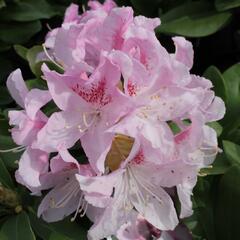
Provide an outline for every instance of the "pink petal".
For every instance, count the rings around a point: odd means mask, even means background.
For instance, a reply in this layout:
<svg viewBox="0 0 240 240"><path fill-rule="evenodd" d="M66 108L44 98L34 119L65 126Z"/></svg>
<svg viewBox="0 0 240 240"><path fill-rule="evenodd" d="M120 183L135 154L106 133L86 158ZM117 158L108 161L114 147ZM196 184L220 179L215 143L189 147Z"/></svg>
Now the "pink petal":
<svg viewBox="0 0 240 240"><path fill-rule="evenodd" d="M24 185L28 188L34 193L38 193L41 186L40 179L39 179L41 174L46 173L48 170L48 154L44 152L38 150L34 150L30 148L27 148L25 152L23 154L19 162L19 167L15 175L17 182L18 182Z"/></svg>
<svg viewBox="0 0 240 240"><path fill-rule="evenodd" d="M20 106L24 108L24 100L28 92L28 90L22 76L21 71L22 70L18 69L11 73L7 80L7 84L6 82L9 91L11 95L14 99Z"/></svg>
<svg viewBox="0 0 240 240"><path fill-rule="evenodd" d="M194 55L192 43L191 42L186 40L185 38L181 37L176 37L172 38L174 42L176 48L175 59L180 62L181 62L186 65L189 69L191 69L193 65L193 55Z"/></svg>

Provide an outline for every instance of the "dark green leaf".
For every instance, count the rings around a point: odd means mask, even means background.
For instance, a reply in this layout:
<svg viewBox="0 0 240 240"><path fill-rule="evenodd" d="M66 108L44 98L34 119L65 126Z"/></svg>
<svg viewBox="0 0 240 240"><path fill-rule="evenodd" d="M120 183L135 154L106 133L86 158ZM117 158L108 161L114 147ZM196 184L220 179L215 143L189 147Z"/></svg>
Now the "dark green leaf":
<svg viewBox="0 0 240 240"><path fill-rule="evenodd" d="M240 64L235 64L227 70L225 71L223 75L226 89L226 103L230 109L228 110L233 111L239 109L240 99Z"/></svg>
<svg viewBox="0 0 240 240"><path fill-rule="evenodd" d="M42 19L47 19L52 17L56 15L57 13L46 0L21 0L9 5L8 7L3 9L0 13L0 19L3 20L7 21L11 20L23 22L28 21L32 21Z"/></svg>
<svg viewBox="0 0 240 240"><path fill-rule="evenodd" d="M146 16L154 16L156 12L158 9L158 5L159 5L158 1L154 0L131 0L132 6L133 4L134 9L137 13L142 14Z"/></svg>
<svg viewBox="0 0 240 240"><path fill-rule="evenodd" d="M1 41L0 42L0 52L3 52L9 50L11 47L11 45L7 43L5 43Z"/></svg>
<svg viewBox="0 0 240 240"><path fill-rule="evenodd" d="M0 0L0 9L6 6L6 5L4 0Z"/></svg>
<svg viewBox="0 0 240 240"><path fill-rule="evenodd" d="M65 236L55 232L53 232L50 236L49 240L71 240L71 239Z"/></svg>
<svg viewBox="0 0 240 240"><path fill-rule="evenodd" d="M203 75L206 78L212 81L214 87L213 89L216 95L220 97L225 101L226 97L226 90L225 83L223 77L223 76L219 70L214 66L209 66L211 67L207 68Z"/></svg>
<svg viewBox="0 0 240 240"><path fill-rule="evenodd" d="M202 174L211 175L218 175L226 173L230 167L231 166L228 160L227 159L226 155L223 153L219 153L212 166L213 167L205 168L201 169L200 173Z"/></svg>
<svg viewBox="0 0 240 240"><path fill-rule="evenodd" d="M42 76L41 75L41 70L39 64L39 62L35 60L37 60L37 55L41 52L43 51L43 47L41 46L35 46L28 50L28 51L26 56L29 63L31 69L34 74L38 77Z"/></svg>
<svg viewBox="0 0 240 240"><path fill-rule="evenodd" d="M240 111L239 105L240 107L240 64L235 64L224 72L223 77L225 85L226 91L226 98L225 102L226 106L226 114L223 120L224 125L224 135L228 135L229 136L234 133L236 129L240 126L240 121L239 117Z"/></svg>
<svg viewBox="0 0 240 240"><path fill-rule="evenodd" d="M8 92L7 88L2 86L0 86L0 106L2 105L6 105L12 102L13 100Z"/></svg>
<svg viewBox="0 0 240 240"><path fill-rule="evenodd" d="M216 196L217 201L215 214L216 214L215 218L216 224L216 230L217 240L231 240L238 239L240 235L239 221L240 211L239 198L240 200L240 166L233 166L221 179L218 189L217 198Z"/></svg>
<svg viewBox="0 0 240 240"><path fill-rule="evenodd" d="M19 44L24 43L41 30L41 25L40 21L32 21L34 22L18 23L14 22L8 23L0 23L0 40L1 40L7 43L15 44Z"/></svg>
<svg viewBox="0 0 240 240"><path fill-rule="evenodd" d="M215 0L215 5L218 11L224 11L230 9L235 8L240 6L240 0Z"/></svg>
<svg viewBox="0 0 240 240"><path fill-rule="evenodd" d="M33 89L34 88L43 89L43 90L47 88L46 85L45 81L41 79L30 79L32 80L28 80L27 79L26 84L29 90Z"/></svg>
<svg viewBox="0 0 240 240"><path fill-rule="evenodd" d="M223 13L217 13L213 8L212 10L211 5L206 2L189 2L171 10L165 14L161 16L162 23L156 30L156 32L162 33L183 35L189 37L200 37L207 36L216 32L220 29L229 21L231 17L231 13L227 12Z"/></svg>
<svg viewBox="0 0 240 240"><path fill-rule="evenodd" d="M87 232L83 230L79 225L74 222L71 222L69 218L59 222L49 224L45 222L41 219L36 217L35 213L30 213L30 217L32 226L34 230L38 235L40 237L44 240L50 240L50 236L51 237L59 235L63 238L64 236L66 240L85 240Z"/></svg>
<svg viewBox="0 0 240 240"><path fill-rule="evenodd" d="M1 54L0 59L0 82L5 82L8 76L14 69L13 65L11 61L5 58L4 59L4 54Z"/></svg>
<svg viewBox="0 0 240 240"><path fill-rule="evenodd" d="M224 151L229 161L233 164L238 164L240 167L240 146L232 142L228 141L223 141L223 143Z"/></svg>
<svg viewBox="0 0 240 240"><path fill-rule="evenodd" d="M14 45L14 48L17 54L24 59L27 60L27 53L28 49L23 46L19 45Z"/></svg>
<svg viewBox="0 0 240 240"><path fill-rule="evenodd" d="M211 183L212 178L206 178L199 178L196 187L194 188L194 192L193 199L197 207L198 208L194 209L198 222L201 226L202 229L205 233L206 239L211 240L216 240L215 236L213 206L213 199L214 193L212 187L213 187L212 182Z"/></svg>
<svg viewBox="0 0 240 240"><path fill-rule="evenodd" d="M21 213L15 216L9 218L3 225L0 232L0 239L3 240L36 240L35 236L32 230L28 216L25 212L21 212Z"/></svg>
<svg viewBox="0 0 240 240"><path fill-rule="evenodd" d="M10 175L4 163L0 157L0 183L6 187L10 188L14 188L14 185Z"/></svg>
<svg viewBox="0 0 240 240"><path fill-rule="evenodd" d="M20 158L22 154L22 152L15 153L13 152L8 152L6 153L0 153L0 156L1 158L4 162L8 169L9 168L16 168L17 166L17 162ZM13 141L11 137L12 136L8 136L0 135L0 147L2 150L11 149L17 147L17 146Z"/></svg>

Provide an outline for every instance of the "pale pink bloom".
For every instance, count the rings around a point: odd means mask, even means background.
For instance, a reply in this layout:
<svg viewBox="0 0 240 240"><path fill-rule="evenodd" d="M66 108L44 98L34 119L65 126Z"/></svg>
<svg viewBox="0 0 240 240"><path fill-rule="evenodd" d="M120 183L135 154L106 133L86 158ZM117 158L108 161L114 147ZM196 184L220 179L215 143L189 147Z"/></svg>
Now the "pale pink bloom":
<svg viewBox="0 0 240 240"><path fill-rule="evenodd" d="M117 232L117 234L116 235L119 240L143 240L148 239L152 237L157 238L160 236L161 232L155 228L150 224L140 215L136 214L132 214L128 221L121 226Z"/></svg>
<svg viewBox="0 0 240 240"><path fill-rule="evenodd" d="M88 2L88 6L93 10L102 9L108 12L109 11L114 8L117 7L116 3L114 1L110 0L104 0L106 1L102 4L97 1L92 0Z"/></svg>
<svg viewBox="0 0 240 240"><path fill-rule="evenodd" d="M42 216L45 221L49 222L53 222L61 220L65 217L75 212L73 220L77 217L77 214L84 216L87 210L88 205L86 201L84 200L84 196L79 186L79 183L76 179L75 175L80 174L84 176L92 176L94 173L89 165L90 164L80 165L67 151L63 150L57 156L53 157L50 161L50 172L41 175L40 179L41 183L41 190L51 189L43 199L38 209L38 216Z"/></svg>
<svg viewBox="0 0 240 240"><path fill-rule="evenodd" d="M134 214L129 218L128 222L127 222L121 226L116 235L119 240L143 240L147 239L168 240L192 240L192 236L191 236L190 232L185 225L181 224L180 224L172 231L162 231L157 229L149 223L140 215Z"/></svg>
<svg viewBox="0 0 240 240"><path fill-rule="evenodd" d="M17 69L8 77L7 84L10 93L15 100L21 107L26 110L13 110L9 111L10 125L15 125L14 129L11 129L13 140L19 145L28 146L32 144L35 139L38 132L44 125L47 121L47 116L46 118L45 114L39 109L52 99L48 91L36 89L28 90L24 81L21 74L21 70Z"/></svg>
<svg viewBox="0 0 240 240"><path fill-rule="evenodd" d="M7 84L8 89L12 96L15 100L24 110L13 110L9 111L10 125L15 125L11 130L13 140L19 145L21 146L11 150L15 151L19 151L24 150L27 146L26 150L21 157L19 163L19 167L16 173L16 180L30 189L33 193L37 194L39 190L40 185L39 178L40 174L45 173L48 169L48 154L42 151L32 149L31 146L36 139L36 136L40 129L44 126L47 121L45 114L39 109L52 99L48 91L41 90L37 89L33 89L30 91L28 91L27 87L22 77L21 72L18 68L8 77Z"/></svg>
<svg viewBox="0 0 240 240"><path fill-rule="evenodd" d="M152 148L150 143L139 136L135 141L132 149L127 159L122 163L121 168L105 176L91 177L87 177L77 176L81 189L88 194L94 194L99 196L97 206L101 207L99 202L103 201L101 196L104 195L109 198L108 202L104 198L104 203L105 209L103 213L95 222L93 226L89 231L89 239L100 239L114 234L121 225L128 220L134 208L150 223L157 228L163 230L173 230L178 222L176 212L171 198L164 189L173 187L196 174L195 168L190 165L185 164L181 159L172 159L172 161L161 159L161 150ZM94 202L89 195L87 200L94 205ZM139 143L140 138L142 142Z"/></svg>
<svg viewBox="0 0 240 240"><path fill-rule="evenodd" d="M41 191L42 186L40 180L40 176L48 171L49 164L48 162L49 154L45 152L35 149L30 148L32 147L27 147L27 148L22 155L20 159L18 169L15 173L15 177L17 182L23 185L29 189L34 195L39 195Z"/></svg>
<svg viewBox="0 0 240 240"><path fill-rule="evenodd" d="M194 57L193 47L191 43L192 42L187 41L184 37L175 37L173 38L172 38L174 42L176 50L175 54L173 55L176 60L182 63L188 67L190 69L192 68L193 64L193 55Z"/></svg>
<svg viewBox="0 0 240 240"><path fill-rule="evenodd" d="M50 70L45 66L43 68L44 76L47 81L49 89L54 101L62 111L52 114L44 128L39 132L36 147L48 152L58 151L60 149L72 147L77 140L81 139L82 145L89 159L90 163L96 172L104 172L104 163L106 155L109 150L113 136L113 134L105 131L127 113L131 107L126 96L119 90L117 85L120 80L120 70L109 60L107 56L102 56L100 64L96 69L89 77L85 74L76 74L66 73L62 75Z"/></svg>

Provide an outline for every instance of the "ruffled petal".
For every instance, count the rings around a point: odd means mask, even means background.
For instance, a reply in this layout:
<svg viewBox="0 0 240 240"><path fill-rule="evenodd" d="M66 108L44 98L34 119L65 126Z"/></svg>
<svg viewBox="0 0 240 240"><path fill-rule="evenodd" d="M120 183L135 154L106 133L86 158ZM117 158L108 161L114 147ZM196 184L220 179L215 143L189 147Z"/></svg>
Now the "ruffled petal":
<svg viewBox="0 0 240 240"><path fill-rule="evenodd" d="M9 91L11 95L17 103L19 105L24 108L24 100L28 92L27 86L26 85L23 79L20 68L11 73L7 80L7 84L6 82Z"/></svg>

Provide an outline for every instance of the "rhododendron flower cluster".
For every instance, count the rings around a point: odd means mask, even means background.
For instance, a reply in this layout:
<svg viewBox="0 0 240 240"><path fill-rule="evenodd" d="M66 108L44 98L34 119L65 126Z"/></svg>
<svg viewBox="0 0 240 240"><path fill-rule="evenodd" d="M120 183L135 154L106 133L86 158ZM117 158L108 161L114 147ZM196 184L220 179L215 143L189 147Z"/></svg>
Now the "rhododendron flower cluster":
<svg viewBox="0 0 240 240"><path fill-rule="evenodd" d="M175 53L168 53L155 36L154 29L161 23L157 17L153 19L142 16L134 16L132 7L117 7L113 1L106 0L104 5L92 0L88 4L90 9L79 15L78 5L73 4L67 9L62 26L49 32L44 43L44 51L39 58L49 59L59 70L54 70L46 64L42 65L43 78L47 85L47 89L27 89L19 69L13 72L7 80L7 86L12 96L23 110L9 111L9 115L13 140L19 145L14 151L23 151L16 174L17 181L25 186L35 195L41 195L43 190L48 190L38 209L38 216L49 222L58 221L71 214L73 219L86 215L93 223L88 233L88 238L96 240L116 236L120 239L145 239L151 235L161 239L174 239L173 231L179 223L180 219L192 215L191 195L200 170L211 165L218 151L216 132L207 123L221 119L225 112L224 102L214 95L212 83L208 80L190 73L193 63L193 48L191 43L182 37L174 37ZM50 102L57 106L50 115L43 111ZM182 206L178 216L174 203L178 199ZM81 161L83 150L86 156L85 162Z"/></svg>

